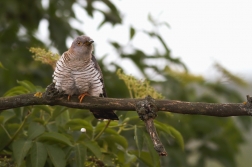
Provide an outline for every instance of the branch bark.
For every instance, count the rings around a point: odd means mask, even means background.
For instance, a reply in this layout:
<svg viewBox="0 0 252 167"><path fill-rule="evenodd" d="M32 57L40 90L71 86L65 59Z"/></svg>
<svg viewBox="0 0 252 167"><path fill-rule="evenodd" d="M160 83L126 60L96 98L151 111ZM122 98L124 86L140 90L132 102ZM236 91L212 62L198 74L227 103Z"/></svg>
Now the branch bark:
<svg viewBox="0 0 252 167"><path fill-rule="evenodd" d="M129 111L130 110L137 111L139 118L145 122L146 129L149 133L151 139L153 143L154 148L160 156L166 156L167 153L161 141L160 140L153 121L157 115L157 111L165 111L174 113L187 114L192 114L214 116L220 117L237 116L252 116L252 97L247 95L247 102L243 103L231 103L219 104L213 103L191 102L186 102L171 100L158 100L152 99L149 95L144 99L110 98L104 98L98 97L86 96L81 104L77 96L72 96L69 102L67 96L62 93L60 93L55 89L54 84L50 84L44 93L40 93L38 92L34 94L33 93L20 95L9 97L4 97L0 98L0 113L4 110L21 107L35 105L59 105L68 107L72 108L87 109L104 109Z"/></svg>
<svg viewBox="0 0 252 167"><path fill-rule="evenodd" d="M56 105L67 106L65 107L84 109L107 109L127 111L136 111L136 103L145 99L114 98L105 98L86 96L81 104L76 96L72 96L69 102L66 96L64 96L57 98L51 98L49 99L44 96L39 97L31 92L30 94L26 94L9 97L0 97L0 112L7 109L15 108L33 105L49 105L51 106ZM163 111L175 113L184 114L204 115L221 117L236 116L252 116L252 97L247 96L248 101L244 103L225 103L221 104L215 103L191 102L187 102L172 100L155 100L155 104L159 111Z"/></svg>

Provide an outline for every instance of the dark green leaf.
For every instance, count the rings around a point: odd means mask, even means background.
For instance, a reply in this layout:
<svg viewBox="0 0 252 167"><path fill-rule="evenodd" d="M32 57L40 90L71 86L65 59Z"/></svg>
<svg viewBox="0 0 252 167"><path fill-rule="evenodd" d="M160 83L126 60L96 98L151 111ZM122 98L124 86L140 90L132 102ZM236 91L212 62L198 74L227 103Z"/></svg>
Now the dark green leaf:
<svg viewBox="0 0 252 167"><path fill-rule="evenodd" d="M61 106L57 106L53 107L53 109L52 116L50 120L55 120L56 116L57 117L62 113L68 109L67 107Z"/></svg>
<svg viewBox="0 0 252 167"><path fill-rule="evenodd" d="M141 152L143 147L144 137L143 139L144 133L143 128L139 127L138 128L135 124L134 129L134 135L135 135L134 137L138 151L139 157Z"/></svg>
<svg viewBox="0 0 252 167"><path fill-rule="evenodd" d="M58 131L58 126L54 123L50 123L45 125L46 126L46 130L49 132L53 132L57 133Z"/></svg>
<svg viewBox="0 0 252 167"><path fill-rule="evenodd" d="M99 134L101 130L102 131L103 130L107 123L107 121L102 121L104 122L100 122L95 128L95 135ZM117 131L111 128L106 128L105 133L109 133L111 136L112 134L117 135L118 134ZM111 126L114 127L112 126L117 126L118 124L116 121L115 122L111 122L109 123L109 127Z"/></svg>
<svg viewBox="0 0 252 167"><path fill-rule="evenodd" d="M39 142L34 142L31 149L31 161L32 167L44 167L47 157L47 152L45 148L45 145Z"/></svg>
<svg viewBox="0 0 252 167"><path fill-rule="evenodd" d="M25 88L21 86L16 86L18 87L14 87L6 92L3 96L7 97L10 96L18 95L22 94L29 93Z"/></svg>
<svg viewBox="0 0 252 167"><path fill-rule="evenodd" d="M40 124L35 122L31 122L29 125L28 130L28 137L29 139L33 139L37 137L43 133L45 132L45 128L44 126Z"/></svg>
<svg viewBox="0 0 252 167"><path fill-rule="evenodd" d="M110 43L115 49L119 49L121 47L119 43L115 42L110 42Z"/></svg>
<svg viewBox="0 0 252 167"><path fill-rule="evenodd" d="M26 80L22 81L17 81L17 83L24 87L28 92L36 92L36 87L29 81Z"/></svg>
<svg viewBox="0 0 252 167"><path fill-rule="evenodd" d="M7 70L3 65L0 61L0 68L5 69L3 70Z"/></svg>
<svg viewBox="0 0 252 167"><path fill-rule="evenodd" d="M150 138L149 134L145 133L144 135L147 146L151 156L153 166L160 166L160 161L159 156L155 149L154 148L153 144Z"/></svg>
<svg viewBox="0 0 252 167"><path fill-rule="evenodd" d="M64 152L61 148L55 145L52 145L44 144L50 159L52 162L54 166L55 167L65 167L66 165L65 153Z"/></svg>
<svg viewBox="0 0 252 167"><path fill-rule="evenodd" d="M86 130L86 133L90 136L94 135L93 134L93 125L92 127L91 123L87 122L86 120L80 119L73 119L69 121L68 121L65 126L65 127L70 129L74 131L80 131L82 127L83 128L87 129Z"/></svg>
<svg viewBox="0 0 252 167"><path fill-rule="evenodd" d="M4 126L7 130L11 136L15 134L16 131L20 128L20 124L18 123L9 123Z"/></svg>
<svg viewBox="0 0 252 167"><path fill-rule="evenodd" d="M9 120L15 117L16 115L14 111L12 110L6 110L2 112L1 113L0 115L4 117L4 119L2 123L3 123L3 125Z"/></svg>
<svg viewBox="0 0 252 167"><path fill-rule="evenodd" d="M53 110L51 106L43 105L38 105L33 107L37 109L36 110L44 111L50 115L52 115L53 111Z"/></svg>
<svg viewBox="0 0 252 167"><path fill-rule="evenodd" d="M134 37L135 33L135 29L132 27L130 27L130 40Z"/></svg>
<svg viewBox="0 0 252 167"><path fill-rule="evenodd" d="M127 150L125 153L124 151L124 155L125 159L124 164L128 164L132 163L136 160L136 156L132 154L130 154Z"/></svg>
<svg viewBox="0 0 252 167"><path fill-rule="evenodd" d="M103 140L109 143L114 144L116 143L120 145L125 149L127 149L128 145L128 143L126 139L122 136L118 134L116 135L108 135L101 138L101 140Z"/></svg>
<svg viewBox="0 0 252 167"><path fill-rule="evenodd" d="M65 136L59 133L53 132L46 132L44 133L40 136L39 136L38 140L41 141L46 141L54 143L58 143L59 142L65 144L69 146L72 146L72 144L69 139Z"/></svg>
<svg viewBox="0 0 252 167"><path fill-rule="evenodd" d="M98 142L86 140L85 139L84 144L98 159L101 159L102 157L101 149L97 143Z"/></svg>
<svg viewBox="0 0 252 167"><path fill-rule="evenodd" d="M30 140L24 141L26 140L20 139L18 140L17 140L12 143L13 155L16 163L18 167L19 167L26 156L32 145L32 141Z"/></svg>
<svg viewBox="0 0 252 167"><path fill-rule="evenodd" d="M0 116L0 124L3 124L5 117L4 116Z"/></svg>
<svg viewBox="0 0 252 167"><path fill-rule="evenodd" d="M61 113L58 117L55 118L55 123L58 125L63 127L70 119L69 112L69 110L65 110L67 111Z"/></svg>
<svg viewBox="0 0 252 167"><path fill-rule="evenodd" d="M86 156L87 152L86 147L85 147L81 144L77 144L74 146L75 156L76 161L75 161L77 166L80 167L84 166L84 164L86 160Z"/></svg>
<svg viewBox="0 0 252 167"><path fill-rule="evenodd" d="M4 127L0 125L0 142L1 140L0 145L0 150L2 150L10 140L11 140L6 132L6 131L5 127Z"/></svg>
<svg viewBox="0 0 252 167"><path fill-rule="evenodd" d="M128 152L132 154L133 154L145 164L145 166L152 167L154 167L152 160L152 156L151 158L150 152L142 151L140 156L138 153L138 151L132 151L134 150Z"/></svg>
<svg viewBox="0 0 252 167"><path fill-rule="evenodd" d="M180 132L171 126L167 124L162 123L158 121L155 121L154 123L158 130L161 130L166 133L169 134L176 139L176 140L180 146L183 151L184 148L184 142L183 137Z"/></svg>

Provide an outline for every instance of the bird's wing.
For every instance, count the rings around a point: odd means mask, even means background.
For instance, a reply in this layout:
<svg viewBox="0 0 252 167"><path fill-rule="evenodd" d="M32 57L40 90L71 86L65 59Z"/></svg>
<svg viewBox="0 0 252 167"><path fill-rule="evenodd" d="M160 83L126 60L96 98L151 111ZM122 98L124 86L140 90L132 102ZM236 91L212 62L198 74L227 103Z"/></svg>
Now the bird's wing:
<svg viewBox="0 0 252 167"><path fill-rule="evenodd" d="M95 118L99 119L103 119L118 120L118 118L116 114L115 114L113 110L99 110L91 109L90 111L92 112L95 117ZM91 59L94 63L95 67L99 72L101 77L101 81L103 86L102 91L103 89L103 97L107 97L107 95L105 89L103 77L102 72L98 63L95 57L94 56L93 54Z"/></svg>
<svg viewBox="0 0 252 167"><path fill-rule="evenodd" d="M92 58L91 59L94 63L95 67L98 71L99 72L101 77L101 81L103 86L102 91L103 89L103 97L107 97L106 90L105 89L105 85L102 72L100 67L94 55L92 53Z"/></svg>

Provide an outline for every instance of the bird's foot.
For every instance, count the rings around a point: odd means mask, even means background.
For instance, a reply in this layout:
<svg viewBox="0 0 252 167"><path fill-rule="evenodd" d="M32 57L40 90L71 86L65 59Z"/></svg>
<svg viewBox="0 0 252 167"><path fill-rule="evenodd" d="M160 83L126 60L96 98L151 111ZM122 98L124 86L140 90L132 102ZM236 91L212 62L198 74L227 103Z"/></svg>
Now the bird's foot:
<svg viewBox="0 0 252 167"><path fill-rule="evenodd" d="M81 103L83 99L86 95L90 95L86 92L78 96L78 99L80 100L80 104Z"/></svg>

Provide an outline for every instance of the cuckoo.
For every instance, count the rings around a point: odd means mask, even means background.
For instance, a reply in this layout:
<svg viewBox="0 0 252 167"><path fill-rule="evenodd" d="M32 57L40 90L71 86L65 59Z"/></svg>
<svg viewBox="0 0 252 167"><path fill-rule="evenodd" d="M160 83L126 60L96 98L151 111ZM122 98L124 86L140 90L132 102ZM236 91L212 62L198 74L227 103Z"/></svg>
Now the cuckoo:
<svg viewBox="0 0 252 167"><path fill-rule="evenodd" d="M58 61L57 61L55 70L53 74L53 82L55 83L55 87L59 92L63 92L68 95L68 101L72 95L77 95L81 103L83 98L87 95L102 97L107 97L104 85L104 82L102 72L99 66L97 61L92 53L93 49L92 43L94 42L90 37L83 35L77 37L72 43L72 44L68 51L64 52ZM118 120L117 115L111 110L95 110L90 110L97 119L103 119Z"/></svg>

